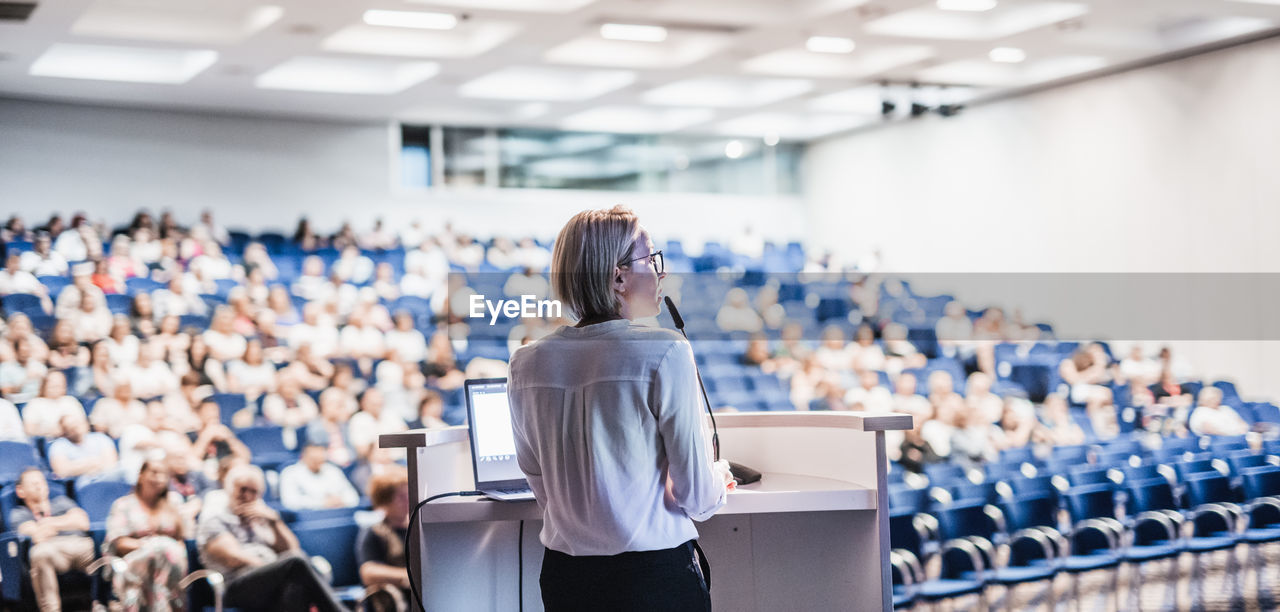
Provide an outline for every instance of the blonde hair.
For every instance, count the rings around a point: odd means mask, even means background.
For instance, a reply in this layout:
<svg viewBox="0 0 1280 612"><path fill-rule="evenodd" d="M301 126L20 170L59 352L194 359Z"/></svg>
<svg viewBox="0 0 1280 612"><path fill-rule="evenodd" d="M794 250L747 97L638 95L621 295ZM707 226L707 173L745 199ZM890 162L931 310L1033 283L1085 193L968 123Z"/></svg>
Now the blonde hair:
<svg viewBox="0 0 1280 612"><path fill-rule="evenodd" d="M614 269L630 256L640 231L638 218L628 207L616 206L612 209L583 211L571 218L558 235L552 255L551 282L554 292L570 315L579 320L618 315L621 309L621 303L612 286Z"/></svg>

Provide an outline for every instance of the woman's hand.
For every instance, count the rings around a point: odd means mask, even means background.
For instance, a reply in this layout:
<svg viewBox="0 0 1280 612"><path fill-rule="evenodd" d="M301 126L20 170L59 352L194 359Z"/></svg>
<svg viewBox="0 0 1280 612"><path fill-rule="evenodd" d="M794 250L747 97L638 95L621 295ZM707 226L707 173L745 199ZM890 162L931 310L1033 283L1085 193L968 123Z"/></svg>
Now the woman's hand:
<svg viewBox="0 0 1280 612"><path fill-rule="evenodd" d="M726 489L731 491L736 489L736 483L731 472L728 461L723 459L712 463L713 471L722 477L724 481Z"/></svg>

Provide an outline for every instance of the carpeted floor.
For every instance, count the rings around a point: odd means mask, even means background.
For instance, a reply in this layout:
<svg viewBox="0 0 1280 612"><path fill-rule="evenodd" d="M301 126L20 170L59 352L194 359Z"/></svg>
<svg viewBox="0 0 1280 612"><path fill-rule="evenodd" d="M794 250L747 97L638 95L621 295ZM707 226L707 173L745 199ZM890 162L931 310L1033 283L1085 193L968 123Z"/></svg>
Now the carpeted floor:
<svg viewBox="0 0 1280 612"><path fill-rule="evenodd" d="M1280 609L1280 544L1266 544L1252 550L1246 545L1199 555L1184 553L1177 559L1177 578L1172 580L1173 562L1169 560L1152 561L1140 566L1123 566L1118 577L1118 601L1112 590L1112 574L1107 571L1097 571L1082 575L1078 586L1079 606L1073 592L1072 577L1066 573L1057 575L1053 583L1057 612L1089 611L1166 611L1173 610L1197 612L1240 611L1270 611ZM1022 584L1013 589L1012 606L1007 606L1006 591L997 585L986 589L987 603L992 610L1048 610L1049 593L1046 582ZM915 610L984 610L983 604L975 595L948 602L940 602L935 609L928 603L917 603Z"/></svg>

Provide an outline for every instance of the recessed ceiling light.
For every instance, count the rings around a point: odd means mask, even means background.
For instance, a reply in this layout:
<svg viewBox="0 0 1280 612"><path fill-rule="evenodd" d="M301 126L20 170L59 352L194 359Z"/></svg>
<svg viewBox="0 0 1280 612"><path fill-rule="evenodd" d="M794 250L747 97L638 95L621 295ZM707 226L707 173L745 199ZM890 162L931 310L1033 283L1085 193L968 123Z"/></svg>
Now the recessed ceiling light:
<svg viewBox="0 0 1280 612"><path fill-rule="evenodd" d="M726 144L724 153L728 159L738 159L744 154L744 146L742 142L738 140L731 140Z"/></svg>
<svg viewBox="0 0 1280 612"><path fill-rule="evenodd" d="M601 36L605 39L644 42L663 42L667 37L667 29L660 26L632 24L604 23L600 29Z"/></svg>
<svg viewBox="0 0 1280 612"><path fill-rule="evenodd" d="M766 134L763 138L765 145L771 147L778 145L780 139L778 133L771 132Z"/></svg>
<svg viewBox="0 0 1280 612"><path fill-rule="evenodd" d="M810 51L820 53L835 53L840 54L851 53L855 48L855 42L851 39L843 37L823 36L813 36L808 38L806 44L806 48Z"/></svg>
<svg viewBox="0 0 1280 612"><path fill-rule="evenodd" d="M1008 63L1019 63L1025 60L1027 56L1025 51L1019 48L1007 47L998 47L993 49L989 53L989 57L993 62Z"/></svg>
<svg viewBox="0 0 1280 612"><path fill-rule="evenodd" d="M997 0L937 0L937 5L939 9L956 11L970 11L977 12L991 10L997 6Z"/></svg>
<svg viewBox="0 0 1280 612"><path fill-rule="evenodd" d="M440 30L451 30L458 24L457 16L447 13L384 10L366 10L363 15L363 20L367 25Z"/></svg>
<svg viewBox="0 0 1280 612"><path fill-rule="evenodd" d="M55 43L29 67L29 75L38 76L147 83L184 83L217 62L218 54L215 50L186 50Z"/></svg>

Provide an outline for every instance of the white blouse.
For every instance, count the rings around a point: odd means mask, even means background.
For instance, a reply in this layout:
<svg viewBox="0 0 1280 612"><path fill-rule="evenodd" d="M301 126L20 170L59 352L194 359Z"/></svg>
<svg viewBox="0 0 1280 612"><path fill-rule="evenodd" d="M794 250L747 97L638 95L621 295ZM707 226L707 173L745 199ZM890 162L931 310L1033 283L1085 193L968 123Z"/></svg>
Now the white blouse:
<svg viewBox="0 0 1280 612"><path fill-rule="evenodd" d="M725 479L714 470L690 345L674 331L635 325L626 320L615 320L580 328L564 327L514 352L510 370L510 396L518 461L543 511L544 525L539 538L546 547L572 555L615 555L623 552L668 549L699 536L692 521L709 519L726 501Z"/></svg>

